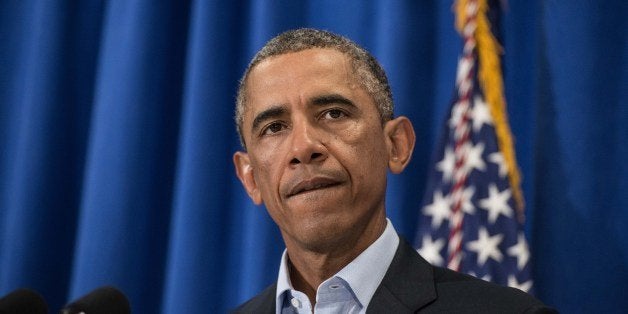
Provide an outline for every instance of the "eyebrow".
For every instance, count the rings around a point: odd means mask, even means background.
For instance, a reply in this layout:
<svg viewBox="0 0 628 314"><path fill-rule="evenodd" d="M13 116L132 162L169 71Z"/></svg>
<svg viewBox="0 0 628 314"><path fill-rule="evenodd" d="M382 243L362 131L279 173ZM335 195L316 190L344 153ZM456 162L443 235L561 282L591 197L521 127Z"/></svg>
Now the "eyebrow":
<svg viewBox="0 0 628 314"><path fill-rule="evenodd" d="M339 94L325 94L327 95L322 95L312 98L311 103L314 105L318 106L322 106L334 103L338 104L342 104L351 107L356 107L354 103L352 101L345 97Z"/></svg>
<svg viewBox="0 0 628 314"><path fill-rule="evenodd" d="M271 119L276 118L283 115L288 111L285 107L286 106L279 105L275 105L258 113L255 117L252 124L252 131L254 131L258 128L260 124L267 120Z"/></svg>

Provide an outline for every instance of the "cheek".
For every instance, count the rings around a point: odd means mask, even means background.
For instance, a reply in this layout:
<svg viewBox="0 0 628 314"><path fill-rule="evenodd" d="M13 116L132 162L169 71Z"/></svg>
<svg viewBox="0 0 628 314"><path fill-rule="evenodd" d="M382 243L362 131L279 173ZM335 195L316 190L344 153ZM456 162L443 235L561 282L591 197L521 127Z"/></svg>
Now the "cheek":
<svg viewBox="0 0 628 314"><path fill-rule="evenodd" d="M279 168L279 157L271 151L267 152L261 152L255 160L254 163L254 174L258 188L261 191L264 202L268 202L270 197L276 192L278 188L280 175Z"/></svg>
<svg viewBox="0 0 628 314"><path fill-rule="evenodd" d="M255 175L258 189L260 193L261 199L268 213L272 219L280 228L284 228L289 217L286 217L286 213L283 208L279 194L279 190L281 174L278 156L272 153L263 154L259 155L260 158L256 160L256 170Z"/></svg>
<svg viewBox="0 0 628 314"><path fill-rule="evenodd" d="M272 166L269 162L263 161L256 163L255 169L255 173L257 182L259 187L262 191L266 189L272 179L272 170L271 166Z"/></svg>
<svg viewBox="0 0 628 314"><path fill-rule="evenodd" d="M362 157L371 161L362 164L369 165L378 164L381 159L385 159L387 154L386 151L386 143L384 140L384 136L383 129L378 125L373 126L357 125L349 133L349 137L347 142L358 157Z"/></svg>
<svg viewBox="0 0 628 314"><path fill-rule="evenodd" d="M358 126L347 133L345 140L349 152L348 156L345 156L346 160L352 164L355 170L353 174L357 180L372 180L374 176L385 176L388 165L386 143L384 140L383 130L378 129L379 125L373 127L362 127Z"/></svg>

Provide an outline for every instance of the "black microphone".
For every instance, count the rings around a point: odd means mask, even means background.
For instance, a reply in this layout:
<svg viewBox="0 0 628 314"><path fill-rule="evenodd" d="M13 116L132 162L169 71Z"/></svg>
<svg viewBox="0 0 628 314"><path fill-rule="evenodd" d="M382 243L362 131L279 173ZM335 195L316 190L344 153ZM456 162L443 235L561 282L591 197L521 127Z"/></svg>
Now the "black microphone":
<svg viewBox="0 0 628 314"><path fill-rule="evenodd" d="M123 293L114 287L109 286L105 286L96 289L83 296L67 305L61 310L60 314L129 314L131 313L129 301Z"/></svg>
<svg viewBox="0 0 628 314"><path fill-rule="evenodd" d="M6 295L0 299L0 314L47 314L48 312L47 305L42 296L30 289L17 289Z"/></svg>

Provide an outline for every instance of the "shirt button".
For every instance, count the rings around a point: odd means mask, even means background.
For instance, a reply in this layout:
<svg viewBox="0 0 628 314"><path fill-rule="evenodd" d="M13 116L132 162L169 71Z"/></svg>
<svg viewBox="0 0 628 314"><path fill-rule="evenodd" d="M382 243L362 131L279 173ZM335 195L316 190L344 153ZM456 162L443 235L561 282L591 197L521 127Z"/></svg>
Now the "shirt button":
<svg viewBox="0 0 628 314"><path fill-rule="evenodd" d="M296 308L300 308L300 301L296 298L292 298L291 301L292 306L294 306Z"/></svg>
<svg viewBox="0 0 628 314"><path fill-rule="evenodd" d="M334 290L340 288L340 285L336 284L333 285L332 286L331 284L330 289Z"/></svg>

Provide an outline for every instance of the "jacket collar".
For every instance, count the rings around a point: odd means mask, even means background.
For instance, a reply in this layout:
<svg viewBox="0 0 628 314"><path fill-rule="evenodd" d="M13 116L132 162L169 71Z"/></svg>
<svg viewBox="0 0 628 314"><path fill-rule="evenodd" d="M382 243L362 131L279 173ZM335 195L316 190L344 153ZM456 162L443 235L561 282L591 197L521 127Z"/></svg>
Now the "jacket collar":
<svg viewBox="0 0 628 314"><path fill-rule="evenodd" d="M367 309L367 313L395 313L414 312L435 300L437 298L434 280L433 267L426 261L402 238L400 238L399 246L391 264L382 282L376 291Z"/></svg>

